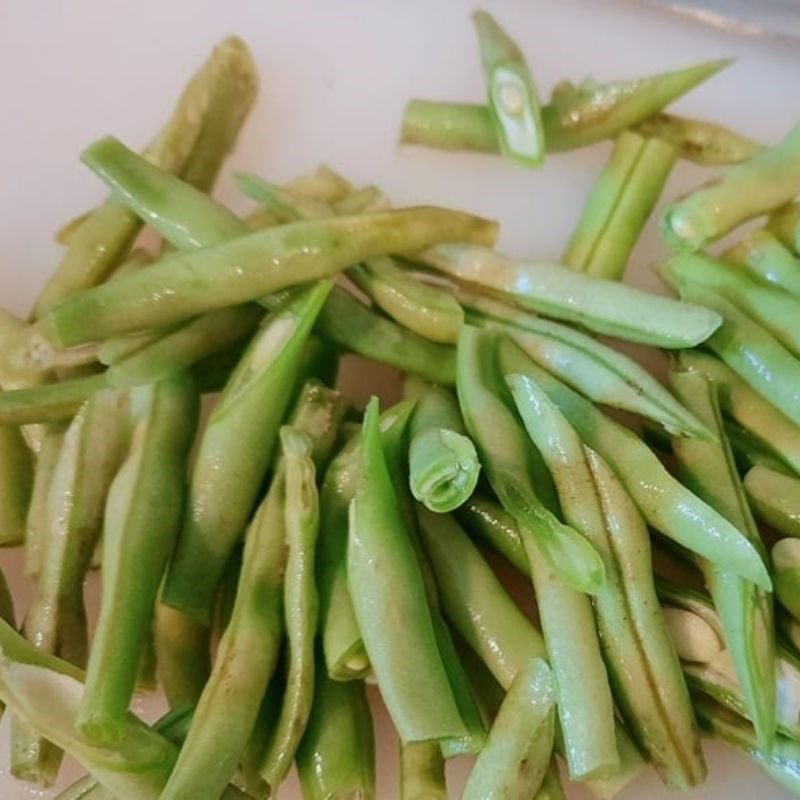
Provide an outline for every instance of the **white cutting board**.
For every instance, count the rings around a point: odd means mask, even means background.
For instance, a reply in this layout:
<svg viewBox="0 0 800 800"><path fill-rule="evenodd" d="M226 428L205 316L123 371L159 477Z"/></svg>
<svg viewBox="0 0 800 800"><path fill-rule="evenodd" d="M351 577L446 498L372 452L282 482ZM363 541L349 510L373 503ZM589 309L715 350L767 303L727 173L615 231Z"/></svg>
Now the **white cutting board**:
<svg viewBox="0 0 800 800"><path fill-rule="evenodd" d="M79 151L95 138L111 132L133 147L143 146L165 118L184 82L223 34L239 33L251 46L262 75L262 93L219 188L219 197L243 209L228 176L231 169L251 169L280 182L325 161L358 183L377 182L397 204L432 203L451 205L497 218L502 222L501 248L513 254L556 260L596 173L608 154L608 144L551 159L542 171L528 172L488 156L453 155L396 146L404 101L411 97L481 101L481 74L469 15L473 4L456 0L405 0L401 2L298 0L138 0L56 0L26 3L0 0L0 304L24 315L60 253L52 232L103 197L101 184L77 161ZM739 63L678 104L681 111L722 121L765 141L775 140L800 116L800 60L787 44L731 37L632 3L583 0L491 0L484 4L523 44L543 97L559 79L632 77L674 68L694 61L733 55ZM709 800L778 800L789 796L743 758L714 744L707 746L710 779L687 797ZM396 798L396 742L387 719L376 703L379 750L379 798ZM647 267L662 251L652 224L633 255L633 281L648 288L658 285ZM7 776L7 724L0 731L0 799L52 796L25 788ZM619 796L624 800L674 798L650 773ZM711 175L682 163L668 184L671 197ZM27 601L17 553L0 554L22 612ZM451 768L451 795L458 796L470 762L458 760ZM351 389L362 397L377 388L362 374L351 375ZM149 700L137 706L151 719L161 705ZM294 780L281 792L284 798L299 798ZM571 789L570 798L589 797L581 789ZM89 593L96 599L96 575Z"/></svg>

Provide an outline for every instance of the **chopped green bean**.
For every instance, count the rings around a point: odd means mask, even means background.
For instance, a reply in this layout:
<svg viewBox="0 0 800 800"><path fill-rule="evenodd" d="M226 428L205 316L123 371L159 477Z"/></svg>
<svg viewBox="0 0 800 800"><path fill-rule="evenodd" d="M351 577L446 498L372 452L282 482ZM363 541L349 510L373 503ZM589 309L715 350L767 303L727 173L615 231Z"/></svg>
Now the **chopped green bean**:
<svg viewBox="0 0 800 800"><path fill-rule="evenodd" d="M646 293L627 285L578 274L564 267L548 264L532 264L514 260L486 248L469 245L445 245L426 251L424 261L460 281L480 286L517 304L556 318L580 324L595 332L665 348L692 347L706 340L719 326L721 319L717 313L701 307Z"/></svg>
<svg viewBox="0 0 800 800"><path fill-rule="evenodd" d="M672 205L664 214L662 231L669 244L675 248L695 251L723 236L741 223L767 213L792 200L800 190L800 126L796 126L775 146L760 150L749 160L730 169L719 182L701 189Z"/></svg>
<svg viewBox="0 0 800 800"><path fill-rule="evenodd" d="M359 213L363 211L376 210L386 207L387 200L379 188L373 185L368 185L358 189L354 190L340 199L332 203L332 205L337 214L346 214Z"/></svg>
<svg viewBox="0 0 800 800"><path fill-rule="evenodd" d="M469 776L463 796L465 800L488 800L492 798L506 798L510 800L528 800L537 793L549 768L555 729L555 702L554 679L546 663L539 659L533 659L515 678L492 727L486 747L479 756Z"/></svg>
<svg viewBox="0 0 800 800"><path fill-rule="evenodd" d="M11 425L0 425L0 546L19 545L25 541L26 529L26 519L34 481L34 464L32 454L20 429Z"/></svg>
<svg viewBox="0 0 800 800"><path fill-rule="evenodd" d="M716 564L767 589L772 585L761 555L736 527L679 483L669 474L655 455L633 433L609 418L587 401L531 362L517 346L507 340L501 344L500 364L503 374L519 373L533 378L555 403L584 441L606 461L628 491L649 524L672 539Z"/></svg>
<svg viewBox="0 0 800 800"><path fill-rule="evenodd" d="M328 203L267 181L251 173L238 173L235 177L237 188L249 198L261 204L282 222L294 222L304 220L322 219L335 216L335 211Z"/></svg>
<svg viewBox="0 0 800 800"><path fill-rule="evenodd" d="M293 192L328 203L334 203L341 200L353 191L352 184L340 174L323 163L311 172L297 177L288 182L285 187Z"/></svg>
<svg viewBox="0 0 800 800"><path fill-rule="evenodd" d="M625 131L617 139L610 159L598 178L584 206L580 219L561 260L564 265L593 276L613 280L621 280L633 249L663 189L676 158L675 149L659 139L647 139L631 131Z"/></svg>
<svg viewBox="0 0 800 800"><path fill-rule="evenodd" d="M792 203L774 211L769 218L767 227L781 242L784 246L796 254L800 254L800 204Z"/></svg>
<svg viewBox="0 0 800 800"><path fill-rule="evenodd" d="M755 514L768 525L783 535L800 538L800 479L794 476L785 475L763 466L757 464L745 475L744 486L750 503Z"/></svg>
<svg viewBox="0 0 800 800"><path fill-rule="evenodd" d="M447 800L445 765L440 746L435 742L417 742L405 744L401 742L400 747L400 800Z"/></svg>
<svg viewBox="0 0 800 800"><path fill-rule="evenodd" d="M576 531L559 520L553 511L557 506L555 491L535 450L529 447L524 431L501 394L503 388L496 371L496 334L464 325L458 347L458 397L467 430L475 443L488 479L504 507L529 534L550 564L567 584L579 592L595 592L602 586L604 575L602 561L592 546Z"/></svg>
<svg viewBox="0 0 800 800"><path fill-rule="evenodd" d="M754 231L746 235L740 242L726 250L722 255L723 260L741 267L749 276L763 285L781 289L796 297L800 297L800 264L797 259L767 228Z"/></svg>
<svg viewBox="0 0 800 800"><path fill-rule="evenodd" d="M109 386L105 375L101 373L28 388L0 392L0 423L8 425L26 425L31 423L59 421L72 417L84 402L88 400L97 392Z"/></svg>
<svg viewBox="0 0 800 800"><path fill-rule="evenodd" d="M159 586L181 522L188 454L194 438L198 412L198 398L191 377L179 373L161 382L134 390L131 396L133 427L129 454L110 486L106 508L102 565L104 585L98 624L87 669L86 686L77 724L85 736L100 744L114 744L123 733L126 715L136 682L136 673L146 645Z"/></svg>
<svg viewBox="0 0 800 800"><path fill-rule="evenodd" d="M523 575L529 575L530 568L523 543L513 519L499 504L488 498L475 493L456 513L456 517L472 537L501 554Z"/></svg>
<svg viewBox="0 0 800 800"><path fill-rule="evenodd" d="M796 620L800 621L800 541L793 538L786 538L777 542L772 549L771 553L774 571L775 592L778 599L784 608L791 613Z"/></svg>

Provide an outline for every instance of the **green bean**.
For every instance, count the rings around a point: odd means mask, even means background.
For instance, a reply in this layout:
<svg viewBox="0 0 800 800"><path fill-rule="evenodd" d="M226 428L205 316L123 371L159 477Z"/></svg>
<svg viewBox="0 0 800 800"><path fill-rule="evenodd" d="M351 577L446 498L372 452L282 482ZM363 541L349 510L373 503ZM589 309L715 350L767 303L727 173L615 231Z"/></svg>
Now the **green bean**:
<svg viewBox="0 0 800 800"><path fill-rule="evenodd" d="M617 135L624 130L640 123L730 64L730 60L718 60L695 65L682 69L634 80L601 84L588 80L579 86L562 92L541 110L547 152L561 152L584 147ZM486 152L499 152L500 143L488 108L480 105L411 100L404 111L401 142L449 150L476 150Z"/></svg>
<svg viewBox="0 0 800 800"><path fill-rule="evenodd" d="M107 387L108 383L106 376L101 373L28 388L0 392L0 423L7 425L25 425L33 423L58 421L72 417L84 402L88 400L97 392Z"/></svg>
<svg viewBox="0 0 800 800"><path fill-rule="evenodd" d="M444 241L466 239L483 241L494 238L495 224L463 213L424 207L286 225L249 234L203 250L171 256L138 273L89 290L59 304L41 320L46 334L62 347L170 324L200 313L251 300L286 287L329 276L358 261L392 252L416 250Z"/></svg>
<svg viewBox="0 0 800 800"><path fill-rule="evenodd" d="M177 709L188 705L195 706L209 677L211 669L210 656L210 628L191 617L163 603L159 599L154 610L154 634L156 654L157 674L170 708Z"/></svg>
<svg viewBox="0 0 800 800"><path fill-rule="evenodd" d="M788 538L778 541L773 547L771 553L774 572L775 592L778 599L784 608L791 613L794 618L800 621L800 550L799 552L800 542L793 538Z"/></svg>
<svg viewBox="0 0 800 800"><path fill-rule="evenodd" d="M82 734L100 744L115 744L123 731L126 714L135 687L137 669L145 650L160 582L180 526L183 508L185 475L189 450L193 442L198 412L198 397L191 379L187 374L178 373L162 382L134 390L131 396L133 431L129 454L110 487L106 509L102 566L104 587L98 624L88 664L85 692L77 723Z"/></svg>
<svg viewBox="0 0 800 800"><path fill-rule="evenodd" d="M593 276L613 280L620 280L625 272L631 253L664 187L676 159L675 148L659 139L647 139L631 131L624 131L617 139L610 159L596 181L585 204L579 221L570 239L561 261L564 265Z"/></svg>
<svg viewBox="0 0 800 800"><path fill-rule="evenodd" d="M724 126L704 120L690 118L664 113L656 113L640 122L634 130L642 136L658 138L672 146L680 158L705 166L720 166L740 163L751 158L761 149L761 145Z"/></svg>
<svg viewBox="0 0 800 800"><path fill-rule="evenodd" d="M563 789L560 778L557 759L554 755L551 759L549 768L545 774L541 787L535 796L534 800L566 800L566 796Z"/></svg>
<svg viewBox="0 0 800 800"><path fill-rule="evenodd" d="M699 697L694 700L698 721L703 729L718 739L740 750L762 767L774 780L791 792L800 793L800 744L790 738L780 736L775 739L771 751L767 752L760 748L751 725L736 714L710 699Z"/></svg>
<svg viewBox="0 0 800 800"><path fill-rule="evenodd" d="M800 189L800 125L792 129L781 142L772 147L762 149L747 161L730 169L719 182L699 190L672 205L665 213L662 224L662 231L668 243L676 249L697 250L723 236L742 223L767 213L792 200Z"/></svg>
<svg viewBox="0 0 800 800"><path fill-rule="evenodd" d="M473 324L499 326L538 364L593 401L639 414L660 424L671 433L707 439L711 433L655 379L634 360L581 332L561 324L536 317L490 298L459 292L458 296L468 308L468 321Z"/></svg>
<svg viewBox="0 0 800 800"><path fill-rule="evenodd" d="M775 685L772 677L775 671L775 644L772 600L769 594L739 577L703 561L701 566L721 621L727 647L730 652L750 717L754 723L760 745L768 750L775 733ZM735 468L732 452L725 439L715 386L699 373L673 370L670 375L670 383L677 396L719 435L720 444L674 439L673 448L684 484L734 524L766 559L766 553Z"/></svg>
<svg viewBox="0 0 800 800"><path fill-rule="evenodd" d="M751 506L756 516L776 531L785 536L800 538L800 480L796 477L782 474L763 466L756 465L745 475L744 486Z"/></svg>
<svg viewBox="0 0 800 800"><path fill-rule="evenodd" d="M90 210L77 216L65 223L57 230L53 236L53 240L57 243L63 245L68 245L70 240L73 235L89 217L93 211Z"/></svg>
<svg viewBox="0 0 800 800"><path fill-rule="evenodd" d="M202 691L191 728L164 797L192 797L220 790L234 774L256 726L260 703L266 692L276 667L284 633L284 575L287 568L286 467L282 456L275 470L275 476L247 531L238 588L229 622L222 635L211 675ZM315 458L325 463L342 411L338 393L311 382L304 388L292 417L292 423L313 437Z"/></svg>
<svg viewBox="0 0 800 800"><path fill-rule="evenodd" d="M686 687L662 617L658 613L658 602L653 584L649 540L644 520L605 462L592 450L583 446L581 439L542 389L532 380L520 375L507 377L528 432L555 479L565 519L590 540L604 559L607 580L594 599L600 641L609 673L623 715L644 750L668 786L684 789L702 782L706 773ZM548 628L558 630L557 615L549 623L540 599L540 612L548 646ZM561 622L562 636L578 637L578 630L569 630L567 621ZM586 687L591 701L597 703L597 687ZM557 679L559 675L555 652L551 653ZM592 675L583 652L585 674ZM558 680L557 693L560 699L562 680ZM562 722L567 739L569 728ZM537 569L532 569L536 586Z"/></svg>
<svg viewBox="0 0 800 800"><path fill-rule="evenodd" d="M414 497L432 511L443 513L451 511L461 505L472 494L478 481L480 466L475 448L465 431L457 399L447 391L434 386L421 385L417 396L415 411L411 419L409 454L409 484Z"/></svg>
<svg viewBox="0 0 800 800"><path fill-rule="evenodd" d="M140 386L160 380L184 368L188 368L208 356L219 353L252 334L264 312L252 303L219 310L200 316L128 357L112 365L108 371L107 376L110 384L122 387Z"/></svg>
<svg viewBox="0 0 800 800"><path fill-rule="evenodd" d="M311 456L313 445L309 436L300 429L286 426L280 431L286 478L285 525L288 550L284 588L284 607L288 649L288 669L285 692L279 717L264 756L260 773L272 792L276 792L289 771L310 716L313 699L314 673L314 644L318 620L319 601L314 576L316 544L319 528L319 507L315 467Z"/></svg>
<svg viewBox="0 0 800 800"><path fill-rule="evenodd" d="M692 284L680 286L680 295L701 302L719 312L723 319L723 325L707 341L707 347L713 352L744 381L796 425L800 425L800 387L800 365L800 361L796 358L764 328L752 320L727 300L713 292Z"/></svg>
<svg viewBox="0 0 800 800"><path fill-rule="evenodd" d="M249 198L261 204L283 223L328 218L336 215L330 204L324 201L298 193L288 188L267 181L251 173L237 173L234 178L238 189Z"/></svg>
<svg viewBox="0 0 800 800"><path fill-rule="evenodd" d="M719 294L756 322L765 328L781 343L796 356L800 353L800 326L797 321L800 310L800 301L777 289L764 286L751 280L739 272L705 255L683 253L674 256L664 268L670 273L670 281L679 284L697 285L702 288Z"/></svg>
<svg viewBox="0 0 800 800"><path fill-rule="evenodd" d="M297 753L296 762L304 800L329 800L348 797L371 800L375 797L375 748L372 719L363 684L355 681L344 683L331 680L324 669L315 669L314 701L308 723Z"/></svg>
<svg viewBox="0 0 800 800"><path fill-rule="evenodd" d="M504 507L536 542L548 562L568 585L580 592L595 592L603 585L604 577L602 561L592 546L572 528L562 523L552 511L557 505L554 489L536 452L529 447L524 431L500 394L502 388L496 373L495 355L497 335L466 325L462 330L458 350L458 397L467 430L476 446L489 481Z"/></svg>
<svg viewBox="0 0 800 800"><path fill-rule="evenodd" d="M530 567L522 540L512 517L497 503L487 497L475 493L464 505L457 510L455 516L473 538L499 553L523 575L529 575Z"/></svg>
<svg viewBox="0 0 800 800"><path fill-rule="evenodd" d="M446 784L445 765L440 746L435 742L417 742L405 744L401 742L400 747L400 800L447 800L448 794Z"/></svg>
<svg viewBox="0 0 800 800"><path fill-rule="evenodd" d="M0 546L19 545L25 541L27 512L31 496L34 477L34 466L33 457L20 428L9 425L0 425Z"/></svg>
<svg viewBox="0 0 800 800"><path fill-rule="evenodd" d="M752 388L727 366L713 356L697 351L680 353L679 363L682 368L700 372L715 382L718 388L720 404L725 414L775 454L794 472L800 473L800 429L795 424Z"/></svg>
<svg viewBox="0 0 800 800"><path fill-rule="evenodd" d="M108 489L126 446L128 434L128 401L126 395L114 390L105 390L85 403L66 431L63 444L52 478L47 502L48 514L47 535L35 593L24 624L25 635L40 649L57 654L78 665L86 664L88 645L87 625L83 597L83 583L102 529L103 511ZM54 780L61 758L60 751L16 723L12 732L12 773L24 779L47 785Z"/></svg>
<svg viewBox="0 0 800 800"><path fill-rule="evenodd" d="M780 241L784 246L796 254L800 253L800 212L800 203L791 203L773 212L768 219L767 227Z"/></svg>
<svg viewBox="0 0 800 800"><path fill-rule="evenodd" d="M776 452L761 442L750 432L733 422L724 422L725 435L731 447L739 474L743 476L756 465L761 465L785 475L788 469Z"/></svg>
<svg viewBox="0 0 800 800"><path fill-rule="evenodd" d="M335 203L343 199L353 191L352 184L336 171L323 164L318 166L315 170L297 177L284 184L286 188L296 193L328 203Z"/></svg>
<svg viewBox="0 0 800 800"><path fill-rule="evenodd" d="M510 800L528 800L537 793L549 768L555 729L555 704L554 677L544 661L534 658L516 677L500 709L490 733L486 748L480 754L469 776L463 796L465 800L489 800L495 798L506 798Z"/></svg>
<svg viewBox="0 0 800 800"><path fill-rule="evenodd" d="M726 250L722 255L723 260L741 267L751 278L763 285L781 289L796 297L800 297L800 264L793 254L779 241L775 235L765 228L750 232L740 242Z"/></svg>
<svg viewBox="0 0 800 800"><path fill-rule="evenodd" d="M546 393L577 431L583 441L605 460L628 491L649 524L677 542L718 565L767 589L771 586L769 575L758 552L740 531L712 508L685 488L668 473L654 454L631 432L605 415L552 376L537 367L509 340L500 345L500 366L503 374L520 373L533 378Z"/></svg>
<svg viewBox="0 0 800 800"><path fill-rule="evenodd" d="M354 190L338 200L331 203L337 214L347 214L358 213L369 210L378 210L386 206L386 198L378 187L370 184L359 189Z"/></svg>
<svg viewBox="0 0 800 800"><path fill-rule="evenodd" d="M390 257L370 260L354 267L348 273L352 280L390 317L409 330L428 340L444 344L455 344L460 328L463 323L463 310L449 292L441 288L425 284L415 279L395 264Z"/></svg>
<svg viewBox="0 0 800 800"><path fill-rule="evenodd" d="M478 39L486 89L488 110L496 133L501 153L511 160L524 166L535 167L542 162L545 150L545 138L537 90L522 52L516 43L486 11L474 11L472 17Z"/></svg>
<svg viewBox="0 0 800 800"><path fill-rule="evenodd" d="M425 262L462 282L476 285L526 308L581 325L595 332L665 348L691 347L704 341L719 327L721 319L714 311L646 293L627 285L585 276L563 267L549 264L531 264L514 260L483 247L466 245L447 245L430 249L424 256Z"/></svg>
<svg viewBox="0 0 800 800"><path fill-rule="evenodd" d="M169 121L144 153L145 158L166 172L181 173L187 181L209 189L222 160L233 145L239 129L255 97L256 81L254 65L245 45L234 36L221 42L184 90ZM70 237L68 247L60 265L38 298L33 315L37 318L65 298L100 283L124 256L141 226L139 218L127 208L116 203L112 198L87 217Z"/></svg>
<svg viewBox="0 0 800 800"><path fill-rule="evenodd" d="M380 440L377 399L368 405L363 427L358 483L351 507L347 563L348 584L356 616L368 655L388 709L403 743L463 737L467 732L458 709L438 647L423 578L392 483ZM426 680L420 684L418 675L426 675Z"/></svg>
<svg viewBox="0 0 800 800"><path fill-rule="evenodd" d="M331 286L324 282L317 284L270 318L252 342L236 368L210 418L201 442L192 477L183 527L169 569L163 595L164 602L208 622L213 596L227 559L244 529L271 458L280 426L294 386L312 324Z"/></svg>

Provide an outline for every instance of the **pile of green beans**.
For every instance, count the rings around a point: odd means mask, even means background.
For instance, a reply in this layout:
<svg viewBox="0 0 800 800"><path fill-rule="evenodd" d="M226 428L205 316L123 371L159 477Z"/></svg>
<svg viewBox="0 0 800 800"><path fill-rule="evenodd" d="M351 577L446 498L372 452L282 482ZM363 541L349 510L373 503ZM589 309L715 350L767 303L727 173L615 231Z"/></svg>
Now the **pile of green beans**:
<svg viewBox="0 0 800 800"><path fill-rule="evenodd" d="M23 548L33 599L17 633L11 596L0 571L0 704L12 716L11 773L21 780L52 787L66 752L89 773L59 797L166 800L275 797L295 764L304 800L370 799L391 794L375 764L374 683L400 742L400 798L448 798L448 759L474 757L462 797L560 800L568 779L611 799L650 765L667 787L688 791L706 778L702 734L742 750L789 790L800 794L800 328L800 127L771 147L706 121L674 116L665 106L728 64L720 60L629 82L558 84L544 104L521 47L488 13L474 13L487 106L411 100L403 121L403 142L499 153L521 167L545 168L551 154L615 140L558 264L509 257L494 250L498 224L463 211L424 206L394 209L376 185L358 186L324 165L283 185L240 172L235 185L256 205L242 217L211 197L214 181L254 101L257 81L251 56L239 39L225 39L188 84L166 126L140 155L110 136L90 144L81 159L111 192L107 202L67 223L56 236L66 251L26 321L0 309L0 546ZM621 282L678 159L730 167L721 179L667 205L660 227L671 254L656 270L680 297L652 295ZM665 383L601 336L668 351L672 363ZM159 687L172 711L151 727L130 710L134 696ZM398 370L403 398L373 395L369 363ZM97 626L90 625L82 591L91 567L99 566L102 592ZM366 361L357 403L339 378L339 362L352 355ZM764 219L721 253L707 248L744 222ZM503 568L486 551L494 551L524 578L512 593ZM679 562L686 585L664 579L667 561ZM136 237L143 227L163 241L145 250Z"/></svg>

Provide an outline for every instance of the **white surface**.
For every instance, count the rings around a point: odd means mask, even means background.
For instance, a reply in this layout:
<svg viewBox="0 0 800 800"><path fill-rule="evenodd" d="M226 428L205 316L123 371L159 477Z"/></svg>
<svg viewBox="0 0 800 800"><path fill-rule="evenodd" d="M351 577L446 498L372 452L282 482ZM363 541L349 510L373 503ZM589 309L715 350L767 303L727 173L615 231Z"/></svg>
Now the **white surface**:
<svg viewBox="0 0 800 800"><path fill-rule="evenodd" d="M238 33L250 44L262 74L262 95L227 169L248 168L280 181L325 161L359 183L378 182L397 204L430 202L455 205L502 220L501 248L515 254L557 259L595 175L609 149L605 145L550 159L541 172L527 172L492 157L444 154L416 149L398 151L396 144L404 101L411 97L481 100L481 77L469 14L473 4L457 1L407 0L403 2L282 0L173 0L129 2L90 0L28 3L0 0L0 270L1 304L24 314L60 253L51 236L60 225L104 197L100 184L76 159L81 149L95 138L111 132L132 146L142 146L165 118L185 80L224 34ZM800 62L786 45L726 36L634 4L582 0L496 1L484 3L522 41L544 96L558 79L635 77L726 54L738 56L740 62L678 105L683 112L718 119L763 140L774 140L797 119ZM709 800L778 800L789 796L742 758L709 745L710 781L687 797ZM377 719L381 751L380 798L397 797L394 767L395 742L382 712ZM652 224L634 254L633 279L642 286L657 286L646 265L661 251ZM621 795L624 800L674 798L650 774ZM668 185L669 197L710 175L682 164ZM17 557L4 552L0 557L19 598L24 594ZM16 800L32 793L0 774L0 798ZM243 208L226 175L219 187L219 196ZM452 768L454 797L469 764L457 763ZM6 764L6 740L0 741L0 763ZM297 798L293 783L281 796ZM579 789L570 798L587 797Z"/></svg>

